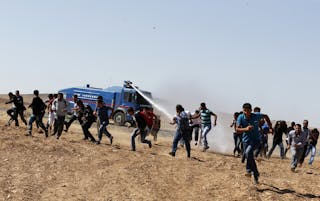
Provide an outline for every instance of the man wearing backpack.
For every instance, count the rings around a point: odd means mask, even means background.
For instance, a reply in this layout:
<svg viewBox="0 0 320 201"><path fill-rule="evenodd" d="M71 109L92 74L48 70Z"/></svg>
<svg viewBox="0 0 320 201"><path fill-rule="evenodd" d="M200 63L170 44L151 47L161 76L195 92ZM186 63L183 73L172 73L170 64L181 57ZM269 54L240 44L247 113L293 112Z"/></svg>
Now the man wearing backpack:
<svg viewBox="0 0 320 201"><path fill-rule="evenodd" d="M169 154L174 157L176 153L178 144L178 143L182 137L183 138L185 145L187 153L187 157L190 158L190 154L191 150L190 145L190 136L191 128L189 125L189 119L188 115L184 110L184 109L181 105L177 105L176 107L176 111L177 115L174 117L172 122L169 123L172 125L177 124L177 129L173 139L172 150Z"/></svg>
<svg viewBox="0 0 320 201"><path fill-rule="evenodd" d="M42 115L46 108L46 106L42 99L39 96L39 92L38 90L34 90L34 97L31 104L27 107L31 108L30 107L32 108L32 114L30 117L28 125L28 133L27 135L31 136L32 134L32 125L34 121L45 131L45 136L48 137L48 131L44 125L42 121Z"/></svg>
<svg viewBox="0 0 320 201"><path fill-rule="evenodd" d="M83 102L81 100L77 100L76 104L77 106L77 108L78 120L81 125L83 132L84 136L83 140L87 140L90 139L90 141L95 143L96 141L94 137L92 135L89 130L95 120L95 116L93 115L93 111L91 107L88 105L84 106Z"/></svg>
<svg viewBox="0 0 320 201"><path fill-rule="evenodd" d="M63 94L62 93L58 93L58 97L54 100L52 106L52 110L56 112L56 117L55 121L56 123L54 127L54 133L51 135L55 135L57 132L57 137L55 138L59 139L62 133L65 119L65 117L67 110L68 105L69 105L67 101L63 98Z"/></svg>

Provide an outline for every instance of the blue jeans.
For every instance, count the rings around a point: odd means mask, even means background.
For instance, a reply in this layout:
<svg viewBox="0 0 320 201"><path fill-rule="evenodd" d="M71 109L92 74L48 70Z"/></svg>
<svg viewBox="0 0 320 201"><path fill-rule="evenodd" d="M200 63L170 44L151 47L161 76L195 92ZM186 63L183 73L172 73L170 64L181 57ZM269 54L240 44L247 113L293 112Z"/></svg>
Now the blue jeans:
<svg viewBox="0 0 320 201"><path fill-rule="evenodd" d="M234 144L235 146L233 151L234 155L237 150L238 154L241 154L241 149L240 147L242 139L241 140L241 135L240 135L236 133L234 133L233 136L234 140Z"/></svg>
<svg viewBox="0 0 320 201"><path fill-rule="evenodd" d="M291 168L295 168L297 167L297 163L298 163L302 156L304 151L304 147L301 147L297 148L293 146L291 146L292 159L291 164Z"/></svg>
<svg viewBox="0 0 320 201"><path fill-rule="evenodd" d="M254 151L259 143L260 142L243 142L244 148L244 152L246 156L247 160L246 167L246 171L249 173L253 173L254 177L257 178L259 177L259 173L255 162L254 155Z"/></svg>
<svg viewBox="0 0 320 201"><path fill-rule="evenodd" d="M37 124L45 131L47 130L44 125L42 121L42 115L36 115L32 114L30 117L28 124L28 129L31 134L32 129L32 125L35 120Z"/></svg>
<svg viewBox="0 0 320 201"><path fill-rule="evenodd" d="M182 138L183 140L186 148L187 154L187 156L190 157L190 151L191 149L189 140L187 135L183 135L179 130L177 130L174 136L172 148L172 152L175 153L177 151L177 147L178 143Z"/></svg>
<svg viewBox="0 0 320 201"><path fill-rule="evenodd" d="M208 147L207 135L211 129L211 125L202 125L202 130L201 128L202 132L202 136L204 145L204 147Z"/></svg>
<svg viewBox="0 0 320 201"><path fill-rule="evenodd" d="M145 139L146 135L146 134L145 130L141 129L141 131L139 128L135 128L131 136L131 146L133 151L137 150L136 149L135 142L135 138L140 134L141 143L145 143L149 145L150 148L151 146L151 141Z"/></svg>
<svg viewBox="0 0 320 201"><path fill-rule="evenodd" d="M103 132L108 138L111 138L112 135L108 132L106 128L108 124L109 123L105 121L100 123L98 135L99 141L101 141L102 137Z"/></svg>
<svg viewBox="0 0 320 201"><path fill-rule="evenodd" d="M308 157L306 156L310 153L308 152L311 152L311 156L309 160L309 163L307 164L311 165L313 163L316 153L316 147L314 145L310 144L309 143L305 156Z"/></svg>

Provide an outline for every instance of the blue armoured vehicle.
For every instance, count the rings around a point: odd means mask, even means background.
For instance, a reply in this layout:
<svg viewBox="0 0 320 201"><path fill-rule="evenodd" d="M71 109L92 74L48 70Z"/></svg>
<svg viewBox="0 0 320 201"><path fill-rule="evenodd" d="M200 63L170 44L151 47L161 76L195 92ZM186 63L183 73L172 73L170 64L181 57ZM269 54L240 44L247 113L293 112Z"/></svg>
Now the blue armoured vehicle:
<svg viewBox="0 0 320 201"><path fill-rule="evenodd" d="M88 104L95 110L97 97L102 95L105 105L111 108L110 110L109 117L113 119L116 125L124 125L128 121L132 121L131 117L127 115L126 111L129 107L133 107L135 111L145 107L152 107L150 103L133 88L130 81L125 81L123 86L114 86L106 88L107 89L89 87L91 85L87 85L84 87L75 87L59 90L59 92L63 93L66 100L70 102L70 110L74 103L73 100L73 95L76 94L80 100L82 100L84 104ZM141 90L141 92L149 98L152 98L151 93L146 91Z"/></svg>

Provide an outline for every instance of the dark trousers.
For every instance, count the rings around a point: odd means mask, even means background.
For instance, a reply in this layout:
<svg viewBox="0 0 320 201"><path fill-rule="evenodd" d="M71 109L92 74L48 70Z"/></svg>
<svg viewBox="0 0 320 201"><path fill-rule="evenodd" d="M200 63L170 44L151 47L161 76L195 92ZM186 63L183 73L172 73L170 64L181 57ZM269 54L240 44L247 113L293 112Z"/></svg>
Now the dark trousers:
<svg viewBox="0 0 320 201"><path fill-rule="evenodd" d="M234 133L233 136L234 140L234 144L235 146L233 152L235 154L237 150L238 154L240 154L242 153L240 146L241 148L241 144L242 140L241 135L240 135L236 133Z"/></svg>
<svg viewBox="0 0 320 201"><path fill-rule="evenodd" d="M18 113L17 118L18 120L18 115L19 115L24 124L27 125L27 122L25 118L24 117L24 110L22 109L17 112Z"/></svg>
<svg viewBox="0 0 320 201"><path fill-rule="evenodd" d="M54 134L58 133L57 134L57 136L60 137L62 133L65 119L65 116L57 116L55 120L54 127Z"/></svg>
<svg viewBox="0 0 320 201"><path fill-rule="evenodd" d="M151 146L151 141L150 141L146 139L144 138L146 138L146 134L145 130L137 128L136 127L131 135L131 146L133 151L137 150L136 149L135 140L135 138L140 134L141 143L145 143L149 145L150 148Z"/></svg>
<svg viewBox="0 0 320 201"><path fill-rule="evenodd" d="M67 122L66 120L64 123L66 126L66 130L68 130L68 129L74 121L78 119L79 118L75 115L72 115L71 119Z"/></svg>
<svg viewBox="0 0 320 201"><path fill-rule="evenodd" d="M18 116L17 109L15 108L11 108L7 110L7 113L10 117L10 119L8 123L9 124L13 121L15 121L15 125L18 126L19 126L18 120L17 117Z"/></svg>
<svg viewBox="0 0 320 201"><path fill-rule="evenodd" d="M194 130L194 135L195 133L194 138L195 142L198 142L199 136L200 125L194 125L191 127L192 129L191 133L193 133Z"/></svg>
<svg viewBox="0 0 320 201"><path fill-rule="evenodd" d="M106 128L108 124L108 122L104 122L106 121L100 123L100 125L98 135L98 137L100 142L102 138L102 134L104 134L109 138L111 138L112 135L108 132Z"/></svg>
<svg viewBox="0 0 320 201"><path fill-rule="evenodd" d="M37 126L38 124L40 128L41 127L46 133L47 131L47 130L44 125L42 121L42 115L36 115L32 114L30 117L28 125L28 129L31 135L32 127L32 125L35 120L37 124Z"/></svg>
<svg viewBox="0 0 320 201"><path fill-rule="evenodd" d="M306 156L306 154L308 147L308 143L306 143L303 148L303 152L301 157L299 161L300 165L301 164L303 163Z"/></svg>
<svg viewBox="0 0 320 201"><path fill-rule="evenodd" d="M94 122L88 121L84 122L83 122L81 126L83 131L84 137L84 139L90 139L92 141L96 141L95 139L89 130L91 126L93 123Z"/></svg>

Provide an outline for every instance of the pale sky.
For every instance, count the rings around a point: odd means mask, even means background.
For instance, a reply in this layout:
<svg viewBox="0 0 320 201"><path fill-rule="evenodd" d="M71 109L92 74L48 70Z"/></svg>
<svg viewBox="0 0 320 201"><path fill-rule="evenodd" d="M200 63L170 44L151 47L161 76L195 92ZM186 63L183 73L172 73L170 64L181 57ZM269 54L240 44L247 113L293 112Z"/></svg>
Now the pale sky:
<svg viewBox="0 0 320 201"><path fill-rule="evenodd" d="M4 1L0 0L0 67L1 71L0 94L19 89L23 93L31 93L36 87L41 93L55 92L62 88L84 85L89 83L93 86L105 88L112 85L122 85L122 80L130 80L141 88L152 92L154 96L174 103L166 107L174 113L174 104L180 103L193 110L204 100L213 111L232 113L239 110L244 102L251 102L253 106L258 106L273 119L282 119L299 122L306 118L310 120L310 125L320 126L319 86L320 62L320 0L297 1L293 0L267 0L263 1L239 0L118 0L111 1L105 0L72 0Z"/></svg>

